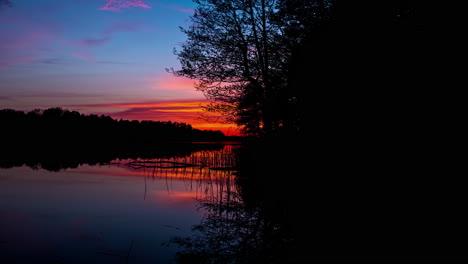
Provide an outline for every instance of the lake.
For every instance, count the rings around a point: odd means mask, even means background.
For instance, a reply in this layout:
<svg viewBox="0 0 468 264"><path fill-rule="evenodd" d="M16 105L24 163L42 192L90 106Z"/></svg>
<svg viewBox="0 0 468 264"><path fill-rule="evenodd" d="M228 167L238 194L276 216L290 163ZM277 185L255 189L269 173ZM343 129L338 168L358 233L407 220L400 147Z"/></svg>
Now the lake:
<svg viewBox="0 0 468 264"><path fill-rule="evenodd" d="M459 243L449 239L452 234L464 234L466 227L461 203L465 201L466 192L454 192L441 198L439 189L406 174L389 176L377 173L358 175L346 173L350 168L340 169L341 164L332 166L309 160L310 156L286 151L276 145L259 148L248 144L186 144L163 144L145 151L96 150L85 153L53 151L51 155L36 155L39 151L18 151L10 155L0 148L0 263L214 263L218 264L257 263L309 263L319 260L351 259L380 260L390 257L397 259L467 258L465 243Z"/></svg>
<svg viewBox="0 0 468 264"><path fill-rule="evenodd" d="M160 156L156 158L117 158L105 163L99 162L92 165L75 160L74 165L58 163L53 166L44 162L3 161L0 170L0 263L175 263L175 254L181 250L180 243L173 243L193 234L192 228L209 218L210 208L207 204L236 199L237 187L235 183L235 152L240 146L235 144L218 145L204 149L201 143L195 150L171 156Z"/></svg>

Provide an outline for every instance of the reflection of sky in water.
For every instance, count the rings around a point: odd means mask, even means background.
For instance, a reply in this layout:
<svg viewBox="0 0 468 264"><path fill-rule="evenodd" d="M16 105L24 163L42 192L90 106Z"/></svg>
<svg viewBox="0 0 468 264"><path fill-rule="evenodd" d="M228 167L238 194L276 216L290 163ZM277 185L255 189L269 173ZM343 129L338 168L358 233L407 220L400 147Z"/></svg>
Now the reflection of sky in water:
<svg viewBox="0 0 468 264"><path fill-rule="evenodd" d="M133 241L130 263L170 263L178 248L161 245L174 236L188 236L192 226L200 223L203 213L197 210L196 198L202 198L207 194L216 194L217 184L205 184L206 180L200 180L200 169L158 170L135 170L122 166L89 166L85 165L75 169L69 169L58 172L52 172L21 167L10 169L0 169L0 182L1 186L0 199L0 262L27 260L70 263L119 263L125 259L116 255L126 255ZM209 179L223 176L210 171Z"/></svg>

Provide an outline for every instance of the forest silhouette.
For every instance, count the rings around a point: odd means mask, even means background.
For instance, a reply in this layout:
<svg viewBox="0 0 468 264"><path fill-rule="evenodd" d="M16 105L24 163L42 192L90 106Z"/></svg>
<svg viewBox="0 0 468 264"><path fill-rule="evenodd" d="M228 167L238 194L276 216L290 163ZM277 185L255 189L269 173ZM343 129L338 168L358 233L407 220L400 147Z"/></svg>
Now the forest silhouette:
<svg viewBox="0 0 468 264"><path fill-rule="evenodd" d="M125 146L138 145L147 146L157 142L196 141L214 141L226 139L221 131L193 129L191 125L179 122L161 121L116 120L109 116L92 114L87 115L57 107L43 110L37 109L26 113L22 111L7 109L0 110L0 118L4 133L2 140L4 144L25 145L77 147L82 146L110 146L114 145Z"/></svg>
<svg viewBox="0 0 468 264"><path fill-rule="evenodd" d="M212 14L202 9L195 21L195 26L185 31L191 41L178 54L183 66L178 75L206 78L199 88L220 103L212 109L237 114L237 122L249 133L260 135L260 139L248 145L240 158L239 183L247 207L258 212L268 225L258 225L250 235L263 237L255 246L265 254L255 255L252 248L236 245L239 254L248 253L239 263L305 263L324 260L468 260L467 242L459 240L468 234L466 223L468 219L462 212L466 202L465 187L458 171L462 163L456 147L460 142L461 98L453 92L452 71L445 69L451 56L457 56L456 44L461 32L460 16L454 14L462 8L453 1L444 4L414 0L373 0L297 1L284 1L285 13L299 26L290 28L294 40L288 57L279 62L287 62L286 81L281 85L269 87L273 73L265 74L265 54L278 52L267 48L259 32L250 50L239 48L240 53L258 49L263 58L244 59L244 67L208 67L212 62L215 66L222 58L211 61L203 56L204 49L193 40L207 41L222 52L237 51L237 42L211 42L203 33L221 32L219 39L224 40L231 35L211 25L225 25L214 19L223 19L235 4L222 4ZM226 257L214 248L188 252L184 257L206 260ZM257 16L238 1L233 1L246 11L246 28L250 29L249 22L262 17L262 9L267 1L247 1L260 10ZM180 240L181 244L212 246L211 235L201 236L202 241ZM247 85L209 86L210 82L224 79ZM207 25L200 22L202 16L215 21ZM275 250L276 246L288 240L286 248ZM256 37L253 31L246 31L251 39ZM318 15L318 20L300 19ZM214 223L208 222L206 227L210 232ZM231 49L225 48L224 43L234 44ZM276 91L268 95L268 88ZM232 17L240 14L232 11Z"/></svg>
<svg viewBox="0 0 468 264"><path fill-rule="evenodd" d="M18 111L11 109L0 110L0 119L2 127L0 158L1 158L0 167L7 168L18 166L25 164L33 168L42 168L55 171L66 168L73 168L81 164L90 164L107 163L114 159L136 158L165 158L188 155L194 151L205 149L218 149L220 145L212 144L181 144L197 141L208 141L213 142L231 139L233 137L226 137L221 131L201 130L192 128L190 124L166 121L142 121L116 120L108 116L91 114L86 115L56 107L43 110L38 109L28 112Z"/></svg>

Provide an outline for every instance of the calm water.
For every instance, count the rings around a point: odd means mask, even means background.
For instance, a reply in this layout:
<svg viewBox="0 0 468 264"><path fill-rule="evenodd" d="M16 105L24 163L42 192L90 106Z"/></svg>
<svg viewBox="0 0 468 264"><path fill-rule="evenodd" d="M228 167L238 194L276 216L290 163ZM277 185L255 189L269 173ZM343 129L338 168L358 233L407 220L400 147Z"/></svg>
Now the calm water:
<svg viewBox="0 0 468 264"><path fill-rule="evenodd" d="M207 212L200 206L201 202L222 200L223 195L235 191L234 174L231 170L218 170L213 168L231 168L234 164L232 152L237 146L233 145L226 145L218 150L206 150L196 151L184 156L153 159L116 159L109 164L93 165L82 164L75 168L69 168L53 171L25 166L0 169L0 263L7 263L174 263L175 254L180 250L174 243L168 243L173 237L186 237L191 235L193 226L201 223ZM203 165L190 167L186 164ZM166 167L180 166L178 169Z"/></svg>

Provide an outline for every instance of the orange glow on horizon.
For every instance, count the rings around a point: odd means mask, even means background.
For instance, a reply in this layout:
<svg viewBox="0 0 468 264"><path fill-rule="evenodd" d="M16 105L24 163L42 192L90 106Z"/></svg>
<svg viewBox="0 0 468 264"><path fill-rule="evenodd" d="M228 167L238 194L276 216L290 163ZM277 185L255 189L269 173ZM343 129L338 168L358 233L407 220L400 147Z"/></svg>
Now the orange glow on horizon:
<svg viewBox="0 0 468 264"><path fill-rule="evenodd" d="M238 127L234 124L210 122L200 117L202 114L209 117L214 117L216 114L209 113L204 110L203 106L209 102L205 100L196 99L194 100L173 100L148 102L126 103L114 103L94 105L87 105L86 107L97 107L119 109L122 110L111 113L103 113L117 119L132 120L136 120L141 121L145 120L158 121L166 121L186 123L192 125L193 128L203 130L219 130L228 136L236 135L237 137L240 133Z"/></svg>
<svg viewBox="0 0 468 264"><path fill-rule="evenodd" d="M163 102L145 103L134 103L112 104L108 104L107 106L117 107L134 108L146 108L159 107L157 108L166 107L175 107L196 108L201 108L201 104L202 105L207 102L203 101L190 101L184 102L186 101L174 102L167 102L161 101Z"/></svg>

